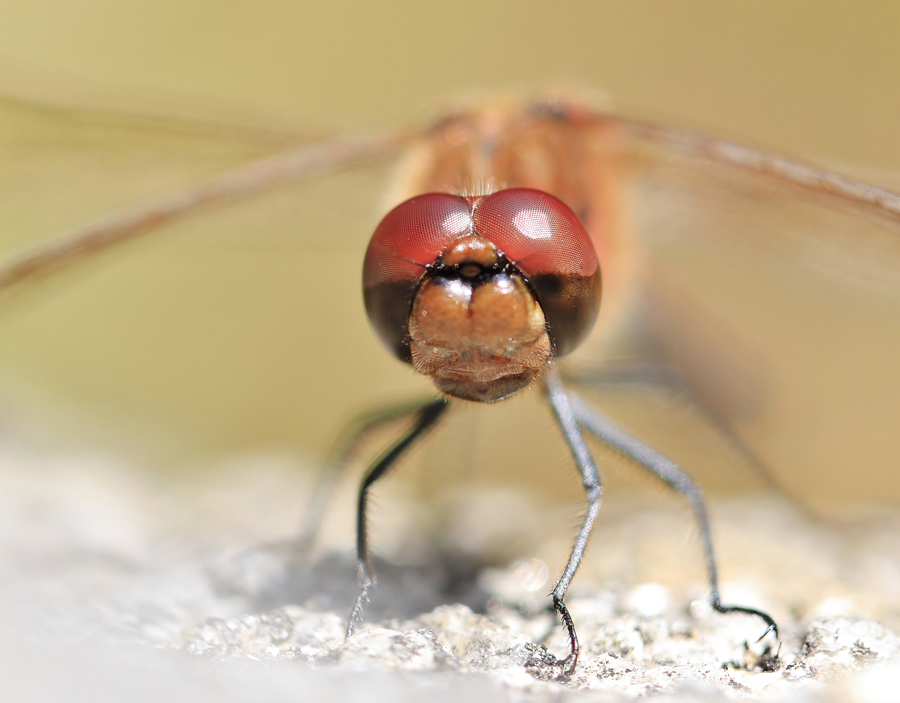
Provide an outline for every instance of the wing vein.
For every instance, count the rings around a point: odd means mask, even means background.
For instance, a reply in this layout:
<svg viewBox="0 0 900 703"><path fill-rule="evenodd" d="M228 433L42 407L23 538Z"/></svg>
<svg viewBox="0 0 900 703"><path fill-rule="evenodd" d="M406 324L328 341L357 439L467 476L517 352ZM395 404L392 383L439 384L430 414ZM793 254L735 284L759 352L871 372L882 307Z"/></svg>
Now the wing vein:
<svg viewBox="0 0 900 703"><path fill-rule="evenodd" d="M95 253L134 239L162 225L176 220L201 209L239 197L245 197L296 179L394 153L418 133L415 129L405 128L335 139L291 149L241 166L193 187L163 196L104 216L59 236L47 240L0 264L0 290L22 281L75 262Z"/></svg>

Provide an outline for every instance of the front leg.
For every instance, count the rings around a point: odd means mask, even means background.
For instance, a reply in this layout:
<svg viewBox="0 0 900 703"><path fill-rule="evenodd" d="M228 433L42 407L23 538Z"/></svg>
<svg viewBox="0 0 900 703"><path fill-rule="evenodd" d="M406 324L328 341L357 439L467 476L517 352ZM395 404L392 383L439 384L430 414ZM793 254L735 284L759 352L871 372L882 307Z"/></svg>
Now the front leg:
<svg viewBox="0 0 900 703"><path fill-rule="evenodd" d="M361 589L348 619L345 636L349 639L361 618L364 605L368 600L370 590L375 585L375 579L369 558L367 532L366 514L368 491L373 484L387 473L414 443L436 425L449 405L448 399L442 398L425 406L419 411L416 423L389 448L373 465L364 477L359 492L357 514L357 545L358 575Z"/></svg>
<svg viewBox="0 0 900 703"><path fill-rule="evenodd" d="M570 644L570 654L561 662L566 665L565 674L570 675L575 669L579 653L579 644L573 620L564 602L565 595L581 561L596 518L599 510L603 490L599 472L582 436L566 392L555 369L551 367L546 373L544 380L546 396L581 474L583 486L587 495L588 506L565 568L552 591L553 604L567 631Z"/></svg>
<svg viewBox="0 0 900 703"><path fill-rule="evenodd" d="M620 428L598 411L573 395L571 399L571 407L578 424L611 448L644 467L688 500L700 530L710 590L710 606L719 613L742 613L760 618L767 625L758 642L772 632L778 639L778 627L773 618L765 612L744 606L726 605L721 602L717 565L706 504L700 488L689 475L674 462Z"/></svg>

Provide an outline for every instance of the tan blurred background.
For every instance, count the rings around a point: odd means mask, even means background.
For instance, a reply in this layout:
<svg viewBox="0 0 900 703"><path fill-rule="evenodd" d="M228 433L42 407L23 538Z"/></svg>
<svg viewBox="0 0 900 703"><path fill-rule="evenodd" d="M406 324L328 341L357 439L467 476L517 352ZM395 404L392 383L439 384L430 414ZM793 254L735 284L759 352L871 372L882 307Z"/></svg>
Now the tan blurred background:
<svg viewBox="0 0 900 703"><path fill-rule="evenodd" d="M271 116L306 122L358 124L401 121L437 100L468 92L553 85L582 86L607 93L619 102L680 121L757 139L778 148L823 158L888 168L900 165L898 65L900 61L900 8L889 2L779 2L729 3L676 0L672 2L458 2L439 5L413 2L359 3L262 2L253 5L225 0L140 3L86 0L78 3L0 2L0 57L8 69L35 68L67 80L96 82L114 89L143 90L217 101Z"/></svg>
<svg viewBox="0 0 900 703"><path fill-rule="evenodd" d="M401 123L454 96L563 86L606 94L629 111L766 145L890 182L900 163L900 4L878 2L587 2L323 3L186 0L125 3L103 0L64 3L0 1L0 93L74 105L103 105L162 114L221 116L223 121L329 131ZM397 400L428 392L428 385L385 355L366 328L358 293L359 264L369 228L378 220L378 189L388 173L385 167L284 191L266 201L274 214L261 215L262 202L239 206L185 225L180 236L137 245L114 260L50 282L5 306L0 332L7 426L58 441L125 448L158 464L175 465L208 454L276 449L322 455L346 418L382 399ZM255 153L254 148L210 146L193 134L158 139L136 132L111 137L101 130L85 142L47 115L38 119L25 111L4 122L8 143L60 141L60 162L51 164L52 178L36 167L23 179L34 185L9 201L2 247L7 251ZM518 476L566 466L566 458L552 430L523 433L488 450L494 429L542 413L532 397L487 415L473 410L454 420L458 431L473 431L493 470ZM127 175L105 184L102 170L84 174L88 142L101 152L110 138L109 161ZM5 184L20 184L30 155L17 153L4 167ZM709 432L677 419L667 434L700 431L717 451L728 453ZM141 183L141 166L156 159L176 165ZM471 451L450 449L451 459L465 466ZM333 218L326 207L347 210Z"/></svg>

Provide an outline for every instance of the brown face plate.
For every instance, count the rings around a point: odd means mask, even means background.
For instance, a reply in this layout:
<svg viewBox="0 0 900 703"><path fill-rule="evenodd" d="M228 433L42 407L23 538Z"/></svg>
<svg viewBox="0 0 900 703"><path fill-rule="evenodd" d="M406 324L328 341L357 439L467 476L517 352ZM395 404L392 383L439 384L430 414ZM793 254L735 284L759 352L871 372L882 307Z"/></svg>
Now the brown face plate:
<svg viewBox="0 0 900 703"><path fill-rule="evenodd" d="M441 257L437 272L422 282L414 299L409 320L411 363L417 371L431 377L439 390L452 396L480 402L493 402L507 397L527 386L541 372L551 356L551 345L541 308L522 276L504 260L493 244L479 235L472 234L457 241Z"/></svg>

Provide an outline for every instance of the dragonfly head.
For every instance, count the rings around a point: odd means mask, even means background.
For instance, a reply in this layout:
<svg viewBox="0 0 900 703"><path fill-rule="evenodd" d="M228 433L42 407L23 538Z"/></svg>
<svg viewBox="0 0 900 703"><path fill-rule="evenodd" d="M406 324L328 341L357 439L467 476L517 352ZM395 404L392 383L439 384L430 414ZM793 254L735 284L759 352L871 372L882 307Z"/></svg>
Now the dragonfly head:
<svg viewBox="0 0 900 703"><path fill-rule="evenodd" d="M439 390L451 396L481 402L492 402L506 398L529 385L553 357L571 353L591 330L599 310L600 272L596 254L585 228L571 210L559 200L541 191L517 188L480 196L465 197L436 193L419 196L398 205L380 223L371 240L364 263L363 284L366 309L374 330L395 356L431 378Z"/></svg>

